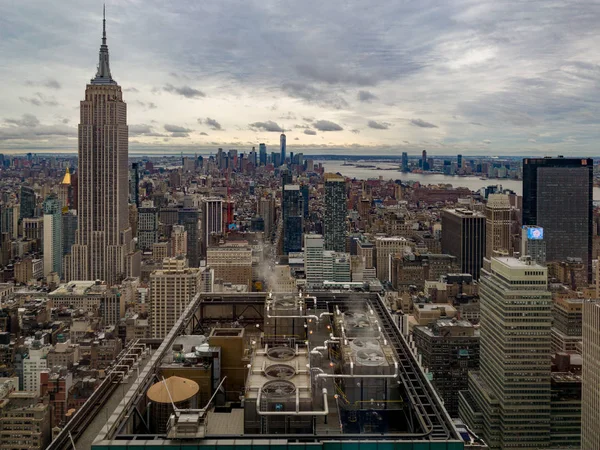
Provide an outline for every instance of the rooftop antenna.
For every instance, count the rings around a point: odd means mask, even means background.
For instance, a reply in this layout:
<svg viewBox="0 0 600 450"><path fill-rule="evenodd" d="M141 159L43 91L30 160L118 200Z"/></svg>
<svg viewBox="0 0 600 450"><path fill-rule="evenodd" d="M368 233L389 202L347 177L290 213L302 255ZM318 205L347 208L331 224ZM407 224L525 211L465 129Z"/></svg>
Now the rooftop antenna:
<svg viewBox="0 0 600 450"><path fill-rule="evenodd" d="M102 44L105 45L106 45L106 19L105 8L105 4L103 4L103 29Z"/></svg>

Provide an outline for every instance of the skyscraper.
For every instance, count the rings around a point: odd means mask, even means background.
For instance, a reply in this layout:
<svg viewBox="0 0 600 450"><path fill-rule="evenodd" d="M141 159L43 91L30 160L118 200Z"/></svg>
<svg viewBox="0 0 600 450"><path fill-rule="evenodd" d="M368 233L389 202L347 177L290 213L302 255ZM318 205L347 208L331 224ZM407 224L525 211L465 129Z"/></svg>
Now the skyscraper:
<svg viewBox="0 0 600 450"><path fill-rule="evenodd" d="M344 252L346 248L346 219L347 213L346 190L346 182L344 178L336 174L325 174L325 201L324 224L324 233L325 249L340 252Z"/></svg>
<svg viewBox="0 0 600 450"><path fill-rule="evenodd" d="M267 163L267 153L266 144L264 143L260 143L259 146L259 165L264 167Z"/></svg>
<svg viewBox="0 0 600 450"><path fill-rule="evenodd" d="M402 171L407 171L408 169L408 156L407 152L402 152L401 163L401 167Z"/></svg>
<svg viewBox="0 0 600 450"><path fill-rule="evenodd" d="M20 218L33 218L35 215L35 210L36 202L35 191L30 187L26 186L22 186L20 192Z"/></svg>
<svg viewBox="0 0 600 450"><path fill-rule="evenodd" d="M62 210L60 202L55 194L50 194L43 203L44 241L43 245L44 249L44 276L47 276L50 272L55 272L62 276L62 262L63 250L62 237Z"/></svg>
<svg viewBox="0 0 600 450"><path fill-rule="evenodd" d="M421 167L423 170L427 170L429 169L428 164L427 155L427 151L425 150L422 151Z"/></svg>
<svg viewBox="0 0 600 450"><path fill-rule="evenodd" d="M582 441L581 450L594 450L600 448L600 434L598 431L598 425L600 421L600 302L594 301L585 301L583 308L583 363L582 372L583 378L582 383L582 409L581 413L582 421Z"/></svg>
<svg viewBox="0 0 600 450"><path fill-rule="evenodd" d="M502 252L506 254L512 254L511 243L511 208L508 195L504 194L490 194L485 208L486 226L486 258L490 258L494 256L494 252Z"/></svg>
<svg viewBox="0 0 600 450"><path fill-rule="evenodd" d="M67 210L75 207L74 203L73 192L73 188L71 184L71 176L68 166L65 173L65 174L61 183L59 187L59 199L61 203L62 210Z"/></svg>
<svg viewBox="0 0 600 450"><path fill-rule="evenodd" d="M281 151L280 162L279 166L285 164L286 154L286 136L283 132L280 136L280 147Z"/></svg>
<svg viewBox="0 0 600 450"><path fill-rule="evenodd" d="M462 167L463 163L463 159L462 154L458 154L457 157L457 167L459 171Z"/></svg>
<svg viewBox="0 0 600 450"><path fill-rule="evenodd" d="M457 257L461 272L471 274L475 280L479 279L480 272L485 254L486 238L486 220L484 215L480 213L464 209L447 209L442 211L442 237L441 241L442 249L442 253L449 254Z"/></svg>
<svg viewBox="0 0 600 450"><path fill-rule="evenodd" d="M592 191L593 185L593 162L592 158L584 159L558 157L558 158L523 159L523 225L535 225L543 228L547 261L562 261L569 257L580 258L587 268L588 282L591 282L592 267L591 262L592 255L593 203Z"/></svg>
<svg viewBox="0 0 600 450"><path fill-rule="evenodd" d="M518 448L549 448L552 442L550 430L551 406L551 352L552 296L547 287L547 268L532 263L528 258L492 257L490 272L484 270L480 282L480 303L481 325L480 350L480 372L469 372L469 390L460 392L459 415L488 445L491 450Z"/></svg>
<svg viewBox="0 0 600 450"><path fill-rule="evenodd" d="M199 267L201 258L200 251L199 226L199 211L195 208L184 208L178 211L178 220L180 225L183 225L187 234L187 256L190 267Z"/></svg>
<svg viewBox="0 0 600 450"><path fill-rule="evenodd" d="M288 184L284 187L282 200L283 220L283 253L288 254L291 252L301 251L302 247L303 216L302 199L299 185Z"/></svg>
<svg viewBox="0 0 600 450"><path fill-rule="evenodd" d="M522 229L521 248L521 255L530 257L535 262L541 265L545 265L546 261L546 244L544 240L544 229L534 225L523 225Z"/></svg>
<svg viewBox="0 0 600 450"><path fill-rule="evenodd" d="M132 237L128 216L128 143L127 108L123 101L121 88L111 76L108 49L106 42L106 21L104 17L102 42L99 54L99 62L96 75L86 87L85 98L80 104L80 121L78 133L78 182L79 186L78 203L78 216L79 220L76 241L72 250L71 279L82 280L103 280L110 285L118 283L126 274L126 260Z"/></svg>
<svg viewBox="0 0 600 450"><path fill-rule="evenodd" d="M210 197L208 198L204 198L202 202L202 222L203 220L202 229L204 246L205 250L210 244L210 239L212 234L219 234L223 233L223 199L218 197Z"/></svg>
<svg viewBox="0 0 600 450"><path fill-rule="evenodd" d="M138 210L138 247L143 251L147 251L151 250L154 243L158 242L158 209L154 206L152 201L144 201L142 206Z"/></svg>
<svg viewBox="0 0 600 450"><path fill-rule="evenodd" d="M140 179L139 174L139 163L132 163L132 166L129 172L129 203L134 204L139 207L139 183Z"/></svg>

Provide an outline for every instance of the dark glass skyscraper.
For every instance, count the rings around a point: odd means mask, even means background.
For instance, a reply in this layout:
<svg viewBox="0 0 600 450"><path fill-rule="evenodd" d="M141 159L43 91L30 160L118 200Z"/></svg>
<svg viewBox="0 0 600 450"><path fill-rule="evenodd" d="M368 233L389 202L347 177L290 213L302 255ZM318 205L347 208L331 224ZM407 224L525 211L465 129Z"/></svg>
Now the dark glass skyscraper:
<svg viewBox="0 0 600 450"><path fill-rule="evenodd" d="M591 281L592 270L593 186L593 160L589 158L559 158L523 159L523 225L536 225L544 229L544 239L546 243L546 258L548 262L565 260L569 257L580 258L587 267L588 280Z"/></svg>
<svg viewBox="0 0 600 450"><path fill-rule="evenodd" d="M267 163L267 153L266 144L264 143L260 143L259 146L259 165L264 167Z"/></svg>
<svg viewBox="0 0 600 450"><path fill-rule="evenodd" d="M282 203L283 219L283 253L288 254L291 252L301 251L302 247L303 215L303 204L301 192L299 186L289 184L284 186Z"/></svg>
<svg viewBox="0 0 600 450"><path fill-rule="evenodd" d="M198 225L200 216L199 211L195 208L184 208L178 211L179 224L184 226L185 230L187 233L187 256L190 267L200 267L200 243L198 229Z"/></svg>
<svg viewBox="0 0 600 450"><path fill-rule="evenodd" d="M463 209L448 209L442 211L442 237L441 241L442 253L452 255L457 257L462 272L471 274L475 280L479 279L484 257L486 250L486 217L481 213Z"/></svg>
<svg viewBox="0 0 600 450"><path fill-rule="evenodd" d="M133 163L129 173L129 203L134 204L139 207L140 203L139 202L139 183L140 179L139 174L139 163Z"/></svg>
<svg viewBox="0 0 600 450"><path fill-rule="evenodd" d="M279 166L285 164L286 156L286 135L282 133L280 137L280 145L281 151L280 162Z"/></svg>
<svg viewBox="0 0 600 450"><path fill-rule="evenodd" d="M20 218L33 218L35 214L36 199L34 190L30 187L26 186L22 186L20 192Z"/></svg>

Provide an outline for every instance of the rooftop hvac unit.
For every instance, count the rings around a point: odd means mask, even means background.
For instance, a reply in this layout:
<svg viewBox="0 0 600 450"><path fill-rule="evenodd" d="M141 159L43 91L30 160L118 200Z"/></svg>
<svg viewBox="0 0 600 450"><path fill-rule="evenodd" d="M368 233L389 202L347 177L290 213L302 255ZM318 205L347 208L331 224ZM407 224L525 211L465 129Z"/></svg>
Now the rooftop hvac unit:
<svg viewBox="0 0 600 450"><path fill-rule="evenodd" d="M368 366L380 366L388 363L387 362L383 352L380 349L374 348L359 350L356 353L356 361L357 365Z"/></svg>
<svg viewBox="0 0 600 450"><path fill-rule="evenodd" d="M277 399L278 401L285 398L295 398L296 387L292 382L285 380L276 380L265 383L262 389L263 398L267 400L272 399Z"/></svg>
<svg viewBox="0 0 600 450"><path fill-rule="evenodd" d="M361 338L357 338L349 342L352 349L356 352L360 350L375 349L380 349L380 344L375 339Z"/></svg>

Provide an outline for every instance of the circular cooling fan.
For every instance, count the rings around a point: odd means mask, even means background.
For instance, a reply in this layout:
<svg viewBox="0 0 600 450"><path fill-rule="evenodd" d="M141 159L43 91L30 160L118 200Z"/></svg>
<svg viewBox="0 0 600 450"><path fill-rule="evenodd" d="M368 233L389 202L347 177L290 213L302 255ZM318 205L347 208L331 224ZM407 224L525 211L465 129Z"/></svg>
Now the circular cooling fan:
<svg viewBox="0 0 600 450"><path fill-rule="evenodd" d="M291 378L295 375L295 370L293 367L286 364L275 364L266 368L264 372L265 376L270 379L275 380L287 380Z"/></svg>
<svg viewBox="0 0 600 450"><path fill-rule="evenodd" d="M345 313L344 316L346 324L349 328L366 328L371 326L367 316L363 313L355 312Z"/></svg>
<svg viewBox="0 0 600 450"><path fill-rule="evenodd" d="M278 398L289 397L295 395L296 389L295 385L292 382L283 380L284 381L271 381L266 383L262 388L262 393L266 396L272 398Z"/></svg>
<svg viewBox="0 0 600 450"><path fill-rule="evenodd" d="M385 361L385 357L383 353L379 350L375 349L367 349L365 350L359 350L356 355L357 363L364 365L372 365L370 366L382 365Z"/></svg>
<svg viewBox="0 0 600 450"><path fill-rule="evenodd" d="M278 309L294 309L296 308L296 304L295 300L291 299L280 299L275 302L274 307Z"/></svg>
<svg viewBox="0 0 600 450"><path fill-rule="evenodd" d="M356 338L350 342L350 346L356 351L374 349L379 349L380 347L377 341L372 339Z"/></svg>
<svg viewBox="0 0 600 450"><path fill-rule="evenodd" d="M286 347L274 347L267 350L267 357L272 360L279 361L287 361L293 359L295 356L295 352L292 348Z"/></svg>

